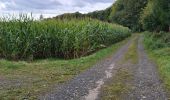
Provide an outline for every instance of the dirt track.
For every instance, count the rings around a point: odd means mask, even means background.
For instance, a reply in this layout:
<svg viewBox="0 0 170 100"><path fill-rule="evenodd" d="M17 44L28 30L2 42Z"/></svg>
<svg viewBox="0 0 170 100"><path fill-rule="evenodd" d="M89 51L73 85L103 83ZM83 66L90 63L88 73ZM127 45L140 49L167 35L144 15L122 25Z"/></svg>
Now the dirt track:
<svg viewBox="0 0 170 100"><path fill-rule="evenodd" d="M162 86L159 76L157 71L156 66L151 60L149 60L148 56L145 51L142 42L142 36L141 36L138 42L138 55L139 63L135 66L137 66L133 74L134 74L134 84L133 82L134 89L131 91L133 91L129 96L129 100L167 100L166 94L163 89Z"/></svg>
<svg viewBox="0 0 170 100"><path fill-rule="evenodd" d="M93 100L100 99L99 97L101 89L104 84L107 84L107 81L111 79L109 78L114 78L119 67L118 62L123 58L134 38L132 38L132 39L128 41L128 43L120 48L113 56L102 61L97 64L90 69L79 75L73 79L66 83L53 89L52 90L51 92L46 94L47 95L40 96L40 100ZM138 53L139 61L135 66L132 72L133 72L134 80L130 84L134 86L133 87L132 91L131 91L124 96L127 98L122 100L167 100L165 93L160 82L158 72L157 74L156 66L149 60L147 55L142 44L142 36L140 36L137 49ZM130 67L126 65L122 67Z"/></svg>

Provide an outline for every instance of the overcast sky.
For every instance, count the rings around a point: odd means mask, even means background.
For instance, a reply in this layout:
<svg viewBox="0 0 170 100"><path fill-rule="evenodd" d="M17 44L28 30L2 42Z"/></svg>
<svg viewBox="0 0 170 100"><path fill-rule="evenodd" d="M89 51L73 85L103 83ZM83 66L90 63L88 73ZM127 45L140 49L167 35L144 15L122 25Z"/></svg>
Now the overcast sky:
<svg viewBox="0 0 170 100"><path fill-rule="evenodd" d="M111 6L114 1L115 0L0 0L0 16L9 14L28 13L32 12L33 13L35 17L37 17L41 14L43 14L44 17L52 17L61 14L66 13L70 13L78 11L82 13L92 12L92 11L105 9L106 8L110 6Z"/></svg>

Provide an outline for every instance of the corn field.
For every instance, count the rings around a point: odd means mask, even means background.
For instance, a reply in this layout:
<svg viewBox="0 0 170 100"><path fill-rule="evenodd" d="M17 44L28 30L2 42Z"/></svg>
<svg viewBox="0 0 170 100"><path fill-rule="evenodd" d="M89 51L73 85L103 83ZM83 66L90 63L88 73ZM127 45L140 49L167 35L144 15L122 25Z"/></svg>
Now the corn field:
<svg viewBox="0 0 170 100"><path fill-rule="evenodd" d="M100 49L111 45L124 39L129 36L131 32L128 28L121 26L113 24L111 24L88 18L81 19L63 20L51 20L53 19L47 20L37 21L27 17L28 16L22 16L18 19L14 18L12 20L10 19L0 19L0 58L10 59L15 60L30 60L42 58L49 58L53 57L58 58L63 58L67 59L81 57Z"/></svg>

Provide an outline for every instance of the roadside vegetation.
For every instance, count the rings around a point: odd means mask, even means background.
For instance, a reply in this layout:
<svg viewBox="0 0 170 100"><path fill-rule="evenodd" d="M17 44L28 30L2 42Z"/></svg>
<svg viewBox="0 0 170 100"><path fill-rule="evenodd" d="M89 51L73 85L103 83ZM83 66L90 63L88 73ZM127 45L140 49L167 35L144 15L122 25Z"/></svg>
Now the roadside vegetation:
<svg viewBox="0 0 170 100"><path fill-rule="evenodd" d="M154 33L149 32L145 32L144 35L145 38L144 41L145 46L149 53L151 57L156 63L162 79L164 83L166 88L169 92L170 94L170 33L164 32L155 33L153 32Z"/></svg>
<svg viewBox="0 0 170 100"><path fill-rule="evenodd" d="M82 72L91 67L99 61L106 58L114 53L123 45L128 41L128 39L113 45L111 47L104 49L100 50L97 52L91 55L77 59L67 60L52 59L40 60L36 60L30 63L23 61L17 61L19 62L14 61L0 60L0 79L2 83L3 84L0 84L1 87L0 92L0 99L4 100L13 100L30 99L28 100L36 99L41 94L48 92L48 90L54 86L58 85L67 81L74 77L76 75Z"/></svg>

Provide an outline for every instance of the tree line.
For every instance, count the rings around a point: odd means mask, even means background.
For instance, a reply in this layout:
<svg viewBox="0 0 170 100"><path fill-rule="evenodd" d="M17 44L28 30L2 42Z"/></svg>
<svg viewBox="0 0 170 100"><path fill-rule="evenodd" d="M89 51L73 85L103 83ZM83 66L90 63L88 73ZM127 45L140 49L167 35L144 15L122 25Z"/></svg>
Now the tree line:
<svg viewBox="0 0 170 100"><path fill-rule="evenodd" d="M67 18L65 19L80 18L89 17L112 23L115 23L128 27L134 31L141 31L145 30L152 31L170 31L170 0L117 0L112 6L107 8L107 9L99 11L95 11L87 14L82 14L78 12L74 13L69 13L61 15L55 17L53 18L59 19L57 18L63 19Z"/></svg>

